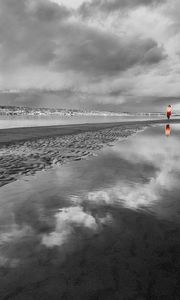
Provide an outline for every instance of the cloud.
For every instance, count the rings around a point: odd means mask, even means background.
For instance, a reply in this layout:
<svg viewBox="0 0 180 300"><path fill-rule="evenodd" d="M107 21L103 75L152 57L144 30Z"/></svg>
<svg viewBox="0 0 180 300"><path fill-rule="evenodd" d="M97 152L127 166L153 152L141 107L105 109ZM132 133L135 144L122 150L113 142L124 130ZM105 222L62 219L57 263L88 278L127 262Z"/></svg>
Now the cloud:
<svg viewBox="0 0 180 300"><path fill-rule="evenodd" d="M159 106L155 107L151 105L150 97L155 99L160 97L179 96L179 37L177 33L178 12L174 12L173 5L166 1L146 0L124 1L97 1L85 2L77 10L77 3L74 7L72 0L66 7L66 1L34 0L0 0L0 89L34 89L39 91L39 97L23 96L19 98L23 101L18 101L17 97L10 96L10 100L2 95L0 99L1 104L17 105L21 104L29 106L73 107L77 108L119 110L136 110L136 105L140 98L144 110L159 110ZM58 90L60 97L52 94L44 96L43 90ZM93 19L82 18L83 10ZM109 19L98 15L102 13L110 13ZM123 17L119 18L118 14L113 13L123 11ZM170 31L174 32L172 37ZM156 23L156 30L153 29ZM178 2L173 0L173 4Z"/></svg>
<svg viewBox="0 0 180 300"><path fill-rule="evenodd" d="M84 1L85 0L75 0L77 1L71 0L66 1L68 0L51 0L49 1L54 2L60 5L64 4L66 6L70 8L74 8L75 9L79 7Z"/></svg>
<svg viewBox="0 0 180 300"><path fill-rule="evenodd" d="M159 47L157 43L151 39L143 39L136 37L123 39L118 37L113 36L104 32L99 32L87 29L86 32L83 28L83 31L79 29L80 37L73 41L71 39L71 48L67 46L67 51L63 58L63 61L57 57L55 68L56 67L67 69L88 74L110 76L115 75L136 65L150 65L159 62L165 58L163 48Z"/></svg>
<svg viewBox="0 0 180 300"><path fill-rule="evenodd" d="M55 229L54 231L48 234L44 234L42 238L42 244L50 248L56 246L62 246L66 244L75 238L77 241L78 237L76 230L78 227L78 234L82 230L86 230L86 238L87 236L87 229L94 233L100 230L103 226L112 222L112 218L109 213L105 214L100 214L95 217L88 213L83 210L83 207L77 206L74 206L61 209L55 214L55 218L56 222ZM79 204L82 201L79 197L75 202ZM74 203L75 199L72 199Z"/></svg>
<svg viewBox="0 0 180 300"><path fill-rule="evenodd" d="M0 244L1 246L7 243L9 243L18 239L20 239L25 236L31 233L31 227L30 229L27 225L27 227L21 228L20 229L15 225L13 225L12 228L11 228L6 232L1 233L0 240Z"/></svg>
<svg viewBox="0 0 180 300"><path fill-rule="evenodd" d="M93 0L90 2L85 2L80 6L79 10L80 14L84 17L90 16L90 17L95 13L104 13L109 14L113 12L126 10L135 9L142 6L148 6L161 4L167 1L165 0Z"/></svg>
<svg viewBox="0 0 180 300"><path fill-rule="evenodd" d="M46 245L47 247L60 246L67 242L72 236L74 232L74 227L76 226L80 226L93 230L97 230L98 226L94 217L88 213L84 212L82 207L77 206L75 207L70 207L62 209L55 216L56 222L55 231L54 231L49 234L44 235L42 239L42 244Z"/></svg>
<svg viewBox="0 0 180 300"><path fill-rule="evenodd" d="M2 255L2 257L0 254L0 267L7 267L7 266L11 268L16 268L18 266L19 262L19 260L17 259L10 259L7 257Z"/></svg>
<svg viewBox="0 0 180 300"><path fill-rule="evenodd" d="M0 16L0 42L1 46L0 51L2 58L2 66L6 69L7 67L12 68L14 64L16 67L21 68L25 64L29 64L48 65L54 57L55 37L57 33L59 25L63 20L69 16L69 12L66 8L50 2L46 0L44 1L35 1L9 0L5 2L0 0L1 15Z"/></svg>
<svg viewBox="0 0 180 300"><path fill-rule="evenodd" d="M84 74L87 76L113 76L136 65L151 65L159 62L165 58L164 51L153 39L146 39L137 37L121 38L105 31L95 29L71 20L69 22L70 12L64 7L48 1L25 1L9 0L6 2L0 1L2 11L0 29L1 27L1 54L3 58L2 66L5 70L15 68L13 69L25 68L26 65L44 68L60 73L65 72L70 72Z"/></svg>
<svg viewBox="0 0 180 300"><path fill-rule="evenodd" d="M1 231L0 236L0 266L14 268L19 264L19 258L14 258L14 252L11 258L11 254L9 257L9 255L11 252L11 247L8 246L14 244L16 244L21 241L21 240L30 236L32 236L33 231L32 230L28 225L21 227L16 224L12 224L9 226L7 226L7 230Z"/></svg>

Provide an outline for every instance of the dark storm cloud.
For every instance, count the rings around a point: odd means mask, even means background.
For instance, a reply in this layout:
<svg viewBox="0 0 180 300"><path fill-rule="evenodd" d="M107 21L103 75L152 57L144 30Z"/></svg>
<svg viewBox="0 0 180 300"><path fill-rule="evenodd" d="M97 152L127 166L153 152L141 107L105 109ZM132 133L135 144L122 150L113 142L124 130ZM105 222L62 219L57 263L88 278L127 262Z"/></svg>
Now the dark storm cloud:
<svg viewBox="0 0 180 300"><path fill-rule="evenodd" d="M85 2L80 6L79 10L80 14L84 17L86 17L90 16L99 12L100 13L102 12L108 14L117 11L122 11L132 9L134 9L141 6L148 6L161 4L162 3L167 1L165 0L93 0L90 2Z"/></svg>
<svg viewBox="0 0 180 300"><path fill-rule="evenodd" d="M110 76L126 70L136 65L149 65L160 62L165 57L162 49L153 39L133 38L120 38L104 31L96 30L69 19L72 13L64 7L48 1L35 1L9 0L5 1L1 0L0 3L1 12L0 21L0 42L1 46L0 51L3 58L2 67L9 69L23 68L27 66L42 66L58 72L70 71L83 74L97 76L101 75L106 76Z"/></svg>
<svg viewBox="0 0 180 300"><path fill-rule="evenodd" d="M35 11L35 16L40 20L46 22L51 22L55 20L61 20L66 18L70 16L70 12L66 7L57 5L56 3L48 2L44 1L46 2L40 2Z"/></svg>
<svg viewBox="0 0 180 300"><path fill-rule="evenodd" d="M162 55L163 49L161 47L157 47L155 46L150 49L150 50L146 52L142 60L142 62L149 64L151 64L158 63L161 59L162 61ZM166 56L167 55L164 55L164 59Z"/></svg>
<svg viewBox="0 0 180 300"><path fill-rule="evenodd" d="M48 64L54 59L55 36L57 36L59 24L70 15L69 11L64 7L48 1L44 1L36 0L38 1L9 0L5 1L1 0L0 3L0 42L1 48L2 64L6 69L9 64L12 68L12 63L16 62L19 68L21 64L28 63Z"/></svg>
<svg viewBox="0 0 180 300"><path fill-rule="evenodd" d="M67 49L66 53L63 58L63 62L61 59L57 58L56 63L56 67L58 67L66 69L71 69L76 71L88 73L94 75L114 75L119 72L124 71L136 65L148 65L159 62L166 57L165 56L162 48L158 47L157 43L151 39L129 38L120 38L103 32L99 32L88 29L84 30L79 29L80 36L73 40L73 43L71 39L71 47L67 43Z"/></svg>

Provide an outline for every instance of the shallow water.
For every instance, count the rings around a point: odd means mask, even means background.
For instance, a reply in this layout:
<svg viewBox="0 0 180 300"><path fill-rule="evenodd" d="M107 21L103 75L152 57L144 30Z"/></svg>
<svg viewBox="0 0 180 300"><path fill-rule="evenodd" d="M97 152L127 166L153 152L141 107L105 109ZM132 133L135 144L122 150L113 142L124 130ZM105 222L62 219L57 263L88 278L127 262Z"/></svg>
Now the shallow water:
<svg viewBox="0 0 180 300"><path fill-rule="evenodd" d="M96 156L85 161L70 163L64 166L44 172L40 172L33 177L29 177L0 188L0 283L0 299L9 299L109 299L180 299L179 283L180 273L180 187L179 183L180 175L180 125L173 125L171 129L171 135L167 136L166 127L162 126L152 127L125 140L119 142L113 147L107 147Z"/></svg>

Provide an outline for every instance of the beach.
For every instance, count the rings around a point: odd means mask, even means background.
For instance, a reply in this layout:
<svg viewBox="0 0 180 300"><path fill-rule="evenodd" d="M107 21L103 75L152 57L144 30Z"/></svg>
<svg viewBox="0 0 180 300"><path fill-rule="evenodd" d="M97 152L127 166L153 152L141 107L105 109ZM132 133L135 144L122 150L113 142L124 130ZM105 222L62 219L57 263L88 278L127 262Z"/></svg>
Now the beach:
<svg viewBox="0 0 180 300"><path fill-rule="evenodd" d="M180 86L179 81L180 67L180 36L179 31L180 1L176 0L44 0L0 0L0 209L0 300L180 300Z"/></svg>
<svg viewBox="0 0 180 300"><path fill-rule="evenodd" d="M1 149L9 167L13 180L0 188L0 278L1 282L0 293L0 298L18 300L51 299L85 299L89 300L120 299L179 299L180 293L179 287L180 269L179 253L180 249L179 184L180 171L179 167L180 125L171 123L172 130L170 138L165 136L165 124L160 124L151 126L147 124L113 125L109 128L97 128L93 131L89 130L84 132L51 138L43 138L3 145ZM13 169L18 169L18 165L31 171L26 175L13 173ZM44 161L43 171L37 166Z"/></svg>

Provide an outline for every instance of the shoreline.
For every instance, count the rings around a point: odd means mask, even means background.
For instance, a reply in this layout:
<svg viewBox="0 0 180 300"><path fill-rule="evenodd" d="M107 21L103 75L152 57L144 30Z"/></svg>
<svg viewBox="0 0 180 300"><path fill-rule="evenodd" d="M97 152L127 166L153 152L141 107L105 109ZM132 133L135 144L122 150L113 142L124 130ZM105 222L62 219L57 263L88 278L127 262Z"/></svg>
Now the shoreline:
<svg viewBox="0 0 180 300"><path fill-rule="evenodd" d="M59 125L49 126L27 127L10 128L4 129L0 129L0 147L3 145L10 145L19 142L23 142L29 140L34 140L42 138L46 138L59 137L70 135L75 135L80 133L84 133L89 131L93 132L105 129L117 127L130 126L142 126L140 127L159 124L167 124L180 123L180 119L173 119L169 120L163 119L156 120L150 120L128 121L100 123L91 123L79 124Z"/></svg>

